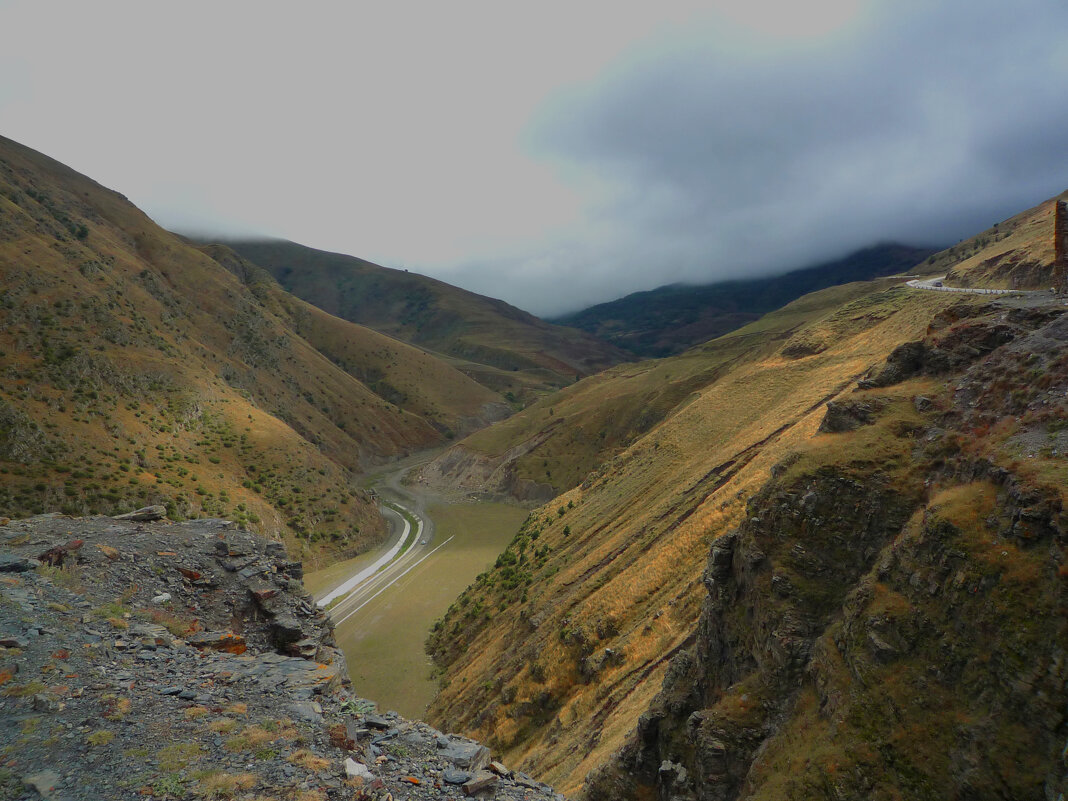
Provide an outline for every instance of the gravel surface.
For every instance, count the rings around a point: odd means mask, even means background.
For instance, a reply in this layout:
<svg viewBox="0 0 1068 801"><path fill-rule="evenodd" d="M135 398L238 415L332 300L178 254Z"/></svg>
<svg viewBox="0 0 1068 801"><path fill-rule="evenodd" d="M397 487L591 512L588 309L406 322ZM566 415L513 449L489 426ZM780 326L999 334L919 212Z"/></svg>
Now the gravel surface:
<svg viewBox="0 0 1068 801"><path fill-rule="evenodd" d="M179 523L47 515L18 521L0 520L0 799L154 799L225 798L289 801L337 799L429 799L434 798L563 799L549 787L497 763L485 746L388 712L380 714L373 703L354 695L328 619L302 588L300 564L288 560L283 548L217 519Z"/></svg>

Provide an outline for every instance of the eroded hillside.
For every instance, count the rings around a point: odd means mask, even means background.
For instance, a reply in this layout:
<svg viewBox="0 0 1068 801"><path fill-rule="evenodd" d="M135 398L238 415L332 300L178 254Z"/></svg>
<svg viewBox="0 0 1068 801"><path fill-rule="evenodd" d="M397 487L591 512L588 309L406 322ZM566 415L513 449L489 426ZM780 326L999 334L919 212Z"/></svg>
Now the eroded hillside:
<svg viewBox="0 0 1068 801"><path fill-rule="evenodd" d="M540 482L547 492L573 487L533 513L508 550L454 605L427 642L443 680L430 717L490 740L513 760L576 792L591 771L590 798L883 797L1030 797L1062 780L1053 756L1064 741L1063 655L1050 643L1063 642L1063 582L1064 392L1063 304L1045 293L1000 301L882 285L815 293L747 328L671 359L615 369L571 388L451 448L423 477L478 490L480 466L498 461L490 478ZM1001 251L1043 285L1051 271L1051 203L1002 224L998 241L982 236L936 256L924 267L957 276ZM679 374L699 378L685 396L656 409ZM990 740L1004 749L995 764L977 765ZM626 410L648 411L653 419L638 431ZM955 652L938 643L949 626ZM1042 724L1020 733L1028 717Z"/></svg>
<svg viewBox="0 0 1068 801"><path fill-rule="evenodd" d="M878 290L900 285L901 279L885 279L877 282L849 284L812 293L734 332L674 357L617 366L543 399L502 422L465 438L419 472L420 480L437 489L458 488L475 494L508 495L523 501L547 499L582 482L589 473L633 443L707 387L740 366L780 351L786 341L808 324L855 300L859 303L842 314L873 318L888 314L891 307L867 306L859 300ZM827 347L815 332L811 342L800 336L792 343L790 353L794 357Z"/></svg>
<svg viewBox="0 0 1068 801"><path fill-rule="evenodd" d="M385 529L369 498L352 488L351 473L364 465L432 445L501 415L503 399L425 352L325 314L286 294L266 273L247 268L235 254L199 250L160 228L122 197L48 158L5 139L0 139L0 370L5 378L0 390L0 511L11 517L59 509L70 514L121 512L151 503L165 504L171 517L227 516L273 536L284 536L295 549L354 551L376 542Z"/></svg>
<svg viewBox="0 0 1068 801"><path fill-rule="evenodd" d="M937 314L959 299L939 293L870 286L860 296L784 332L734 362L616 456L606 460L574 488L535 512L499 562L459 599L432 636L428 646L443 671L443 687L430 710L430 719L489 739L513 760L571 790L618 748L659 689L672 657L689 647L704 595L702 572L710 542L743 521L747 502L772 475L772 468L815 436L829 401L850 390L858 379L897 346L922 337ZM710 356L733 345L730 336L705 346Z"/></svg>
<svg viewBox="0 0 1068 801"><path fill-rule="evenodd" d="M586 786L587 799L827 799L1058 798L1068 786L1065 764L1066 592L1068 449L1068 318L1062 305L1049 311L953 310L922 340L897 349L883 369L828 409L823 432L783 461L770 482L749 503L742 524L714 539L703 577L705 598L692 643L672 660L663 687L622 749Z"/></svg>

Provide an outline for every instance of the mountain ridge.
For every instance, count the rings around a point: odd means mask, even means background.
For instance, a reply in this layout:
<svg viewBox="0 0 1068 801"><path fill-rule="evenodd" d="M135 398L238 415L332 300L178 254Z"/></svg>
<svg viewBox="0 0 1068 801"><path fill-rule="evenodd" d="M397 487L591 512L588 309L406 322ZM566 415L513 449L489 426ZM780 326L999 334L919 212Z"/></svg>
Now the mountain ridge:
<svg viewBox="0 0 1068 801"><path fill-rule="evenodd" d="M677 283L635 293L551 319L557 322L574 326L612 342L639 356L658 357L672 355L740 327L804 295L830 286L900 273L919 265L940 249L886 242L860 249L840 258L758 279L730 279L709 283Z"/></svg>
<svg viewBox="0 0 1068 801"><path fill-rule="evenodd" d="M505 399L422 350L316 310L284 292L274 279L227 251L204 252L160 228L122 196L31 149L0 137L0 273L3 277L0 370L7 380L0 387L0 503L9 514L32 514L56 507L70 514L120 512L155 503L166 505L172 517L227 514L265 534L280 537L310 560L319 552L360 550L384 537L385 526L370 497L351 486L353 474L375 463L444 442L508 412Z"/></svg>
<svg viewBox="0 0 1068 801"><path fill-rule="evenodd" d="M551 324L504 302L473 293L416 273L383 267L357 257L323 251L283 240L230 240L221 241L244 257L266 269L290 292L326 311L455 360L453 365L489 388L525 401L630 358L626 353L583 332Z"/></svg>

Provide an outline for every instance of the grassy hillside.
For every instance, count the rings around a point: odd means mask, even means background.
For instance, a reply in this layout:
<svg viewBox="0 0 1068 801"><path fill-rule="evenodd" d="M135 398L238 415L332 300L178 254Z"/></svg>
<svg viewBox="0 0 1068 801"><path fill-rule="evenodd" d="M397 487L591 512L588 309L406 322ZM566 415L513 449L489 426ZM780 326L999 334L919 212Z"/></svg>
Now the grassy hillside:
<svg viewBox="0 0 1068 801"><path fill-rule="evenodd" d="M207 245L199 248L240 278L266 307L271 309L322 354L385 401L419 416L447 437L468 432L507 415L512 411L503 397L462 373L444 359L375 331L338 318L288 293L264 270L223 245Z"/></svg>
<svg viewBox="0 0 1068 801"><path fill-rule="evenodd" d="M628 358L624 353L586 333L552 325L503 302L472 293L419 274L387 268L354 257L317 250L286 241L233 241L226 243L244 257L270 271L287 290L327 312L450 357L454 365L493 390L522 399L566 385Z"/></svg>
<svg viewBox="0 0 1068 801"><path fill-rule="evenodd" d="M866 388L843 395L830 427L797 449L750 503L741 526L714 539L703 577L706 596L691 644L671 662L665 683L622 750L587 783L587 801L622 801L657 797L765 799L1014 799L1059 797L1068 785L1063 759L1066 691L1061 663L1068 611L1066 568L1064 429L1068 383L1068 319L1061 304L1037 312L954 308L938 319L924 337L893 355ZM675 768L656 771L666 758Z"/></svg>
<svg viewBox="0 0 1068 801"><path fill-rule="evenodd" d="M948 274L947 285L992 288L1038 290L1052 287L1052 268L1054 249L1052 233L1055 201L1068 198L1068 191L993 226L979 234L929 258L923 265L924 271L936 274Z"/></svg>
<svg viewBox="0 0 1068 801"><path fill-rule="evenodd" d="M597 773L591 792L595 798L716 797L699 791L721 743L726 743L725 777L741 769L797 701L820 721L822 742L843 765L850 737L837 738L819 709L827 689L817 685L815 696L765 696L795 675L773 671L793 651L771 636L784 624L830 613L872 564L886 531L850 558L803 560L824 529L833 544L873 521L892 527L920 504L925 487L970 480L972 468L944 457L971 438L999 430L971 456L1005 466L1017 488L1034 488L1036 499L1064 483L1059 422L1045 419L1046 375L1063 373L1063 342L1041 365L1011 354L987 375L978 395L1013 406L1008 426L994 413L969 421L933 414L970 401L951 395L958 380L940 378L997 346L1005 311L984 297L918 291L888 280L815 292L754 324L674 358L618 368L586 381L462 442L468 469L436 476L443 481L478 478L470 462L512 454L514 470L546 482L558 477L572 488L533 512L507 552L458 599L427 642L441 673L442 688L428 712L432 721L488 739L513 762L573 792L625 742L622 760ZM740 525L759 526L761 517L804 518L800 502L825 469L835 473L813 497L851 509L888 488L887 506L836 531L825 516L771 544L759 542L746 552L793 570L775 590L818 605L787 609L753 630L740 618L735 629L751 649L731 662L741 645L710 638L718 623L699 616L708 599L706 564L711 546ZM896 348L925 338L951 351L898 390L853 394L859 379L873 375ZM830 401L862 404L860 416L882 424L856 432L819 434ZM769 741L768 771L786 782L800 768L787 741ZM1016 250L1039 261L1053 227L1034 224L1018 237ZM830 699L863 711L867 672ZM681 760L692 779L685 792L657 773L663 760ZM934 258L924 269L953 270L973 255L959 248ZM801 716L791 721L792 743L806 743L815 723ZM823 753L814 745L804 764L816 782ZM966 692L945 708L979 715ZM916 732L917 744L908 759L942 746ZM1041 581L1057 575L1058 548L1050 548ZM950 450L916 455L928 433ZM885 734L903 743L909 732L880 719ZM767 596L756 593L747 607L759 621ZM708 730L689 727L690 714L712 716ZM879 615L876 607L848 606L850 615ZM1027 606L1014 610L1013 625L1027 626ZM886 690L903 704L911 685ZM648 425L634 426L635 415L653 409ZM654 703L667 676L676 688ZM764 797L793 797L766 784ZM864 797L864 787L851 785L844 797ZM901 366L923 347L901 350ZM724 658L731 670L703 666ZM698 654L695 642L714 643Z"/></svg>
<svg viewBox="0 0 1068 801"><path fill-rule="evenodd" d="M617 366L543 399L506 420L467 437L421 471L421 478L433 487L459 487L469 491L509 492L522 498L524 488L539 487L547 494L556 494L577 485L604 462L641 437L679 407L742 364L781 350L792 336L791 356L827 347L813 332L798 334L805 325L854 301L843 314L865 317L884 313L869 309L863 297L903 283L900 279L883 279L876 282L846 284L813 293L734 332L674 357ZM491 470L494 481L486 479Z"/></svg>
<svg viewBox="0 0 1068 801"><path fill-rule="evenodd" d="M934 253L934 249L892 244L881 244L858 251L840 259L766 278L726 281L703 285L672 285L637 293L558 318L555 322L580 328L638 355L660 357L674 354L738 328L804 295L830 286L907 272Z"/></svg>
<svg viewBox="0 0 1068 801"><path fill-rule="evenodd" d="M324 314L285 294L269 276L242 269L235 257L217 259L159 228L122 196L25 147L0 138L0 383L0 513L13 516L58 509L70 514L122 512L148 503L165 503L172 517L210 515L231 517L271 535L284 536L296 550L357 550L379 539L384 527L372 503L351 484L351 474L364 465L443 441L447 431L468 427L500 398L443 363L408 345Z"/></svg>
<svg viewBox="0 0 1068 801"><path fill-rule="evenodd" d="M671 656L690 639L703 595L701 574L710 540L743 520L746 500L771 476L771 468L815 433L827 401L842 392L897 345L922 335L934 314L951 302L945 295L893 288L866 295L805 325L776 347L757 348L679 406L672 413L576 486L533 514L508 556L461 597L429 644L443 672L443 688L430 710L430 719L489 738L511 759L571 790L618 746L659 688ZM797 358L783 354L794 345L815 340L828 343L822 352Z"/></svg>

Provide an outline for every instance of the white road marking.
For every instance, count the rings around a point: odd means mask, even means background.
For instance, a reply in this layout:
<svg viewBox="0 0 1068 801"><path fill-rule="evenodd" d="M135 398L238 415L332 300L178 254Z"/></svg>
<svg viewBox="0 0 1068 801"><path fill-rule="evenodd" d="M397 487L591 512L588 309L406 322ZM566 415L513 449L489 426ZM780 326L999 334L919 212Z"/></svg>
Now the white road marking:
<svg viewBox="0 0 1068 801"><path fill-rule="evenodd" d="M381 594L409 572L451 541L455 537L451 536L450 537L406 569L372 595L365 601L351 611L339 620L334 621L336 627L338 626Z"/></svg>
<svg viewBox="0 0 1068 801"><path fill-rule="evenodd" d="M411 530L411 526L406 515L402 513L401 517L404 524L404 528L401 536L397 543L386 553L372 564L352 577L317 601L318 607L325 607L334 599L350 592L373 575L381 568L395 558L404 545ZM417 516L411 515L417 519L417 528L414 538L417 540L422 527L421 521Z"/></svg>

